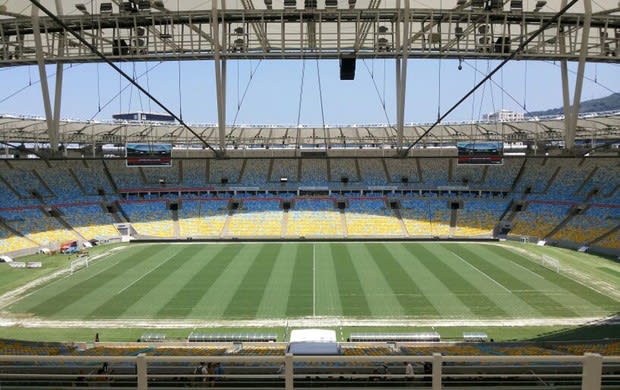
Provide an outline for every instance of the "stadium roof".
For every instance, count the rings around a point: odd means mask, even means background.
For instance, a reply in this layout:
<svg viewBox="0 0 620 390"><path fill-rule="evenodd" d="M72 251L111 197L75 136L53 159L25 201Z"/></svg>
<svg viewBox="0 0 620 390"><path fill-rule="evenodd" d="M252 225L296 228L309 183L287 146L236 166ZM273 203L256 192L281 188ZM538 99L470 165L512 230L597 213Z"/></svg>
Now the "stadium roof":
<svg viewBox="0 0 620 390"><path fill-rule="evenodd" d="M396 130L393 126L381 124L359 124L353 125L305 126L267 125L243 125L226 128L226 148L240 147L257 148L292 147L314 145L340 147L349 146L378 147L393 147L396 142ZM179 124L136 122L91 122L75 120L62 120L59 126L60 142L70 144L123 144L127 142L161 142L183 145L201 144L194 136ZM420 146L426 146L438 143L442 144L473 140L494 140L534 142L541 141L562 141L565 123L562 116L515 122L465 122L440 124L426 136ZM0 114L0 141L6 143L48 143L47 123L44 118L23 117ZM613 113L584 114L577 121L577 140L620 140L620 112ZM218 139L217 124L191 125L206 141L216 143ZM412 142L431 126L427 124L405 124L404 138L406 142Z"/></svg>

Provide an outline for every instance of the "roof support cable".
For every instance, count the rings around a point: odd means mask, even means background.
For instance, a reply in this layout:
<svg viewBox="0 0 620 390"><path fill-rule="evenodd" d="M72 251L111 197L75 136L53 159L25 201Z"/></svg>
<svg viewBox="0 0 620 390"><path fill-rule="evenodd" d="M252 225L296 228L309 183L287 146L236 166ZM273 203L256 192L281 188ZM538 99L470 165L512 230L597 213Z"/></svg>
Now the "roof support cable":
<svg viewBox="0 0 620 390"><path fill-rule="evenodd" d="M249 79L241 96L238 100L237 108L232 124L233 128L235 127L240 110L243 105L244 102L250 86L254 76L258 70L262 62L262 59L260 59L257 64L255 68L250 68Z"/></svg>
<svg viewBox="0 0 620 390"><path fill-rule="evenodd" d="M575 4L580 0L571 0L571 1L536 31L520 44L518 48L514 51L505 59L490 73L485 77L473 88L458 101L435 122L426 130L412 143L401 151L400 156L402 157L406 157L411 149L416 145L444 119L448 116L467 99L482 85L488 80L507 63L516 57L520 53L522 52L527 45L539 36L542 32L546 30L552 25Z"/></svg>
<svg viewBox="0 0 620 390"><path fill-rule="evenodd" d="M302 58L302 65L301 76L300 89L298 106L297 121L297 127L299 127L301 119L301 114L303 98L304 82L305 74L305 70L306 60Z"/></svg>
<svg viewBox="0 0 620 390"><path fill-rule="evenodd" d="M327 138L328 138L326 133L327 131L325 122L324 107L321 79L319 63L318 59L319 58L315 59L316 63L317 75L319 92L319 96L321 113L322 124L325 147L326 149L328 145Z"/></svg>
<svg viewBox="0 0 620 390"><path fill-rule="evenodd" d="M393 128L386 108L385 91L385 76L384 79L383 97L379 89L373 74L372 74L370 69L364 58L363 63L366 69L371 77L372 82L382 107L387 123L389 127ZM384 71L384 76L385 74L385 69Z"/></svg>
<svg viewBox="0 0 620 390"><path fill-rule="evenodd" d="M37 7L67 32L71 34L94 54L110 66L124 78L134 85L139 90L147 96L162 109L176 120L186 129L196 137L205 147L209 149L219 157L222 153L214 148L199 134L187 124L177 115L155 97L146 90L139 84L131 79L131 77L109 59L93 45L84 38L65 23L56 15L44 6L43 6L39 0L29 0L33 5Z"/></svg>

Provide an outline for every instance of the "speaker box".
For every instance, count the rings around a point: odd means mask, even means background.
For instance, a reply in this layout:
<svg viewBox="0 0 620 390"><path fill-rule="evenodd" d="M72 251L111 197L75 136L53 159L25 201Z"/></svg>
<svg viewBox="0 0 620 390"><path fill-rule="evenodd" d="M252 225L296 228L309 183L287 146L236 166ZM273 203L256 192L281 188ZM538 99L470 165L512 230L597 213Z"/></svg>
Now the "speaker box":
<svg viewBox="0 0 620 390"><path fill-rule="evenodd" d="M408 184L408 177L404 177L404 175L401 179L401 182L406 184L407 182Z"/></svg>
<svg viewBox="0 0 620 390"><path fill-rule="evenodd" d="M460 206L459 202L451 202L450 207L453 210L457 210L461 207Z"/></svg>
<svg viewBox="0 0 620 390"><path fill-rule="evenodd" d="M349 178L347 177L341 177L341 182L345 184L347 184L349 182Z"/></svg>
<svg viewBox="0 0 620 390"><path fill-rule="evenodd" d="M221 184L228 184L228 178L221 178Z"/></svg>
<svg viewBox="0 0 620 390"><path fill-rule="evenodd" d="M354 80L355 77L356 61L355 57L340 57L340 80Z"/></svg>

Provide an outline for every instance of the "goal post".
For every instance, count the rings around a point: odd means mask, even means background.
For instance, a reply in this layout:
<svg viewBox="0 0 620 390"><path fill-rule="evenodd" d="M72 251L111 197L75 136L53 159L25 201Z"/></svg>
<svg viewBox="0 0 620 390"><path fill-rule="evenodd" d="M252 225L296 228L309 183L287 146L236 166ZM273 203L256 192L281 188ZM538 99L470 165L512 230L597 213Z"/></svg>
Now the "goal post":
<svg viewBox="0 0 620 390"><path fill-rule="evenodd" d="M85 268L89 266L89 257L85 255L81 256L74 260L70 262L70 273L72 274L76 271L82 268Z"/></svg>
<svg viewBox="0 0 620 390"><path fill-rule="evenodd" d="M542 255L541 258L541 264L545 267L552 270L557 273L561 272L560 271L560 264L559 260L547 255Z"/></svg>

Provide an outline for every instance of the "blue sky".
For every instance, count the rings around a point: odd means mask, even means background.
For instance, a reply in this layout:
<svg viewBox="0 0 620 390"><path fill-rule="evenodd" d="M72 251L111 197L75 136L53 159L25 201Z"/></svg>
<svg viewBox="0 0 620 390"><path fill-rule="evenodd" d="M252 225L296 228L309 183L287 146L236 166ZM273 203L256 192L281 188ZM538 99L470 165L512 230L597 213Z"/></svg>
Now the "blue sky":
<svg viewBox="0 0 620 390"><path fill-rule="evenodd" d="M365 124L395 122L395 95L394 60L357 60L356 80L340 81L338 61L324 60L317 62L313 60L305 60L301 113L299 109L303 62L290 60L246 61L228 61L227 123L232 124L236 115L236 124L298 124L317 124L322 123L318 76L321 82L323 112L326 124ZM522 111L524 103L528 111L559 107L562 101L559 62L509 62L493 79L497 84L489 82L455 111L446 121L478 120L482 114L503 108ZM124 70L137 76L152 68L139 82L177 114L182 112L184 120L190 123L213 123L217 121L215 84L213 63L209 61L121 64ZM117 111L162 111L132 88L105 64L74 64L66 67L63 91L62 118L107 120ZM476 82L497 65L497 61L466 61L459 72L456 60L409 60L405 122L433 122L437 117L438 105L442 113L463 96ZM44 115L37 66L0 69L0 113ZM582 100L606 96L620 90L620 64L587 64L586 76L591 79L584 82ZM10 98L6 98L22 88L26 89ZM576 70L576 63L570 63L570 69ZM110 102L99 114L98 108ZM55 72L55 66L50 66L48 72Z"/></svg>

